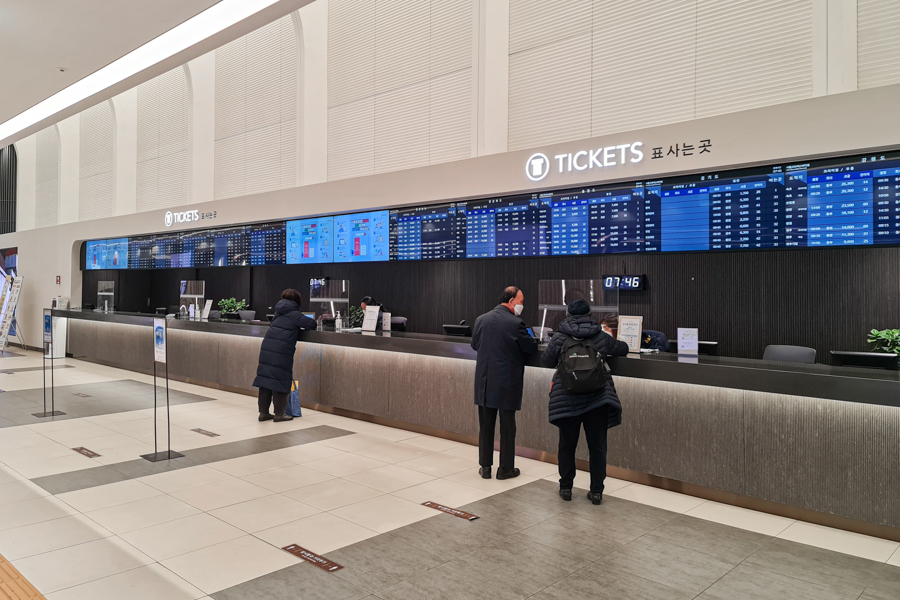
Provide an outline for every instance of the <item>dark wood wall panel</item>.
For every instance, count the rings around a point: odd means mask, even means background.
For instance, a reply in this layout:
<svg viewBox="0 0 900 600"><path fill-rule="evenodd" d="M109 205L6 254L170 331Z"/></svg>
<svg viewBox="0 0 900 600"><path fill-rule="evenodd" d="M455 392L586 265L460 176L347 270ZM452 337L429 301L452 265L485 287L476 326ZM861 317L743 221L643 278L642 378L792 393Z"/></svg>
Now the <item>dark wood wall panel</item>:
<svg viewBox="0 0 900 600"><path fill-rule="evenodd" d="M179 280L199 277L207 280L207 296L216 302L224 296L247 297L260 319L277 301L283 288L294 287L307 297L309 278L349 279L353 302L372 294L395 315L408 317L411 332L440 333L442 324L474 319L495 305L504 286L512 284L521 287L526 295L525 321L539 326L537 289L539 279L598 278L605 274L647 274L648 290L620 294L621 314L643 315L645 328L660 330L674 338L678 327L699 327L701 339L718 341L722 355L760 358L767 344L795 344L817 348L820 361L826 361L829 349L867 350L866 335L871 328L900 327L900 248L836 248L710 253L605 255L597 256L349 264L260 266L247 268L180 269L152 271L152 306L175 305ZM141 271L86 271L84 301L93 302L89 282L119 276L120 291L130 285L144 286Z"/></svg>

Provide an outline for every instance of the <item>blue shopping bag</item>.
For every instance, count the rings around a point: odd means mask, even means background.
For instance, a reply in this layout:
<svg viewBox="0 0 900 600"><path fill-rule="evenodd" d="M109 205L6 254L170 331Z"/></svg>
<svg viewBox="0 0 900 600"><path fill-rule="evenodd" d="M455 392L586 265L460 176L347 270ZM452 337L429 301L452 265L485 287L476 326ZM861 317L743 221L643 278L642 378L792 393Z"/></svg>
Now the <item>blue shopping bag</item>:
<svg viewBox="0 0 900 600"><path fill-rule="evenodd" d="M299 395L299 382L295 381L292 381L292 386L287 405L285 409L285 414L295 417L302 417Z"/></svg>

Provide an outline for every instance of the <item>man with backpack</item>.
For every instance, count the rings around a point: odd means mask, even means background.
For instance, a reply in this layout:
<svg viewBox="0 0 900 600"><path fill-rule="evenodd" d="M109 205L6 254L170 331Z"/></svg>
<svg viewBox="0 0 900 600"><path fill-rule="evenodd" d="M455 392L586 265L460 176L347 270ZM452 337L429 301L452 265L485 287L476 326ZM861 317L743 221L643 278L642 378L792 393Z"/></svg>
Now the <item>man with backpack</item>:
<svg viewBox="0 0 900 600"><path fill-rule="evenodd" d="M497 479L502 480L517 477L521 471L514 467L516 427L515 412L521 409L522 402L524 371L526 356L537 352L537 344L528 331L520 316L524 306L524 295L516 286L509 286L502 293L499 304L492 310L478 317L474 326L471 346L477 352L474 393L479 419L479 474L486 479L491 478L493 459L495 429L498 412L500 417L500 462L497 473Z"/></svg>
<svg viewBox="0 0 900 600"><path fill-rule="evenodd" d="M591 319L589 303L579 298L568 305L566 319L562 321L541 358L542 364L549 367L557 367L551 386L549 404L549 421L559 428L559 442L558 457L560 480L560 496L567 501L571 500L573 483L576 472L575 455L582 425L584 428L589 450L591 482L588 497L595 505L601 504L606 473L607 429L621 424L621 408L612 379L605 362L606 356L625 356L628 352L628 345L604 332L599 324Z"/></svg>

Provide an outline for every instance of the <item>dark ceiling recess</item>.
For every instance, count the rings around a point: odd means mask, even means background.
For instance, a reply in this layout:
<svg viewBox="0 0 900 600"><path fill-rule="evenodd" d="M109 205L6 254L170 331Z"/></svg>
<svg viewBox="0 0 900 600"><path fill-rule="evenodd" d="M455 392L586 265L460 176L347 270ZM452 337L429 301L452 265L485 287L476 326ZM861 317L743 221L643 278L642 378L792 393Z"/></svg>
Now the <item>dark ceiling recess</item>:
<svg viewBox="0 0 900 600"><path fill-rule="evenodd" d="M0 234L16 232L17 170L17 160L15 147L11 145L0 150Z"/></svg>

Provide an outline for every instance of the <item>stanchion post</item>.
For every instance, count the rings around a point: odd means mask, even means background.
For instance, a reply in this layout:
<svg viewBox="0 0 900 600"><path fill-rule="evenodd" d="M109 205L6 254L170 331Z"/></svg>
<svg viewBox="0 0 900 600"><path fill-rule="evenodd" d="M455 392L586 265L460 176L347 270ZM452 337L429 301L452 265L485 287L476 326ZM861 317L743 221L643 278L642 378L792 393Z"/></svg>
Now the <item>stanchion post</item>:
<svg viewBox="0 0 900 600"><path fill-rule="evenodd" d="M164 323L163 342L166 388L167 431L167 451L163 454L158 451L157 414L157 391L156 380L157 358L156 353L157 335L156 328L157 326L155 318L152 323L154 346L154 356L153 360L154 378L154 453L140 456L151 462L156 462L185 456L180 453L172 451L171 446L171 434L170 411L169 388L167 348L168 338L168 318L164 318Z"/></svg>

